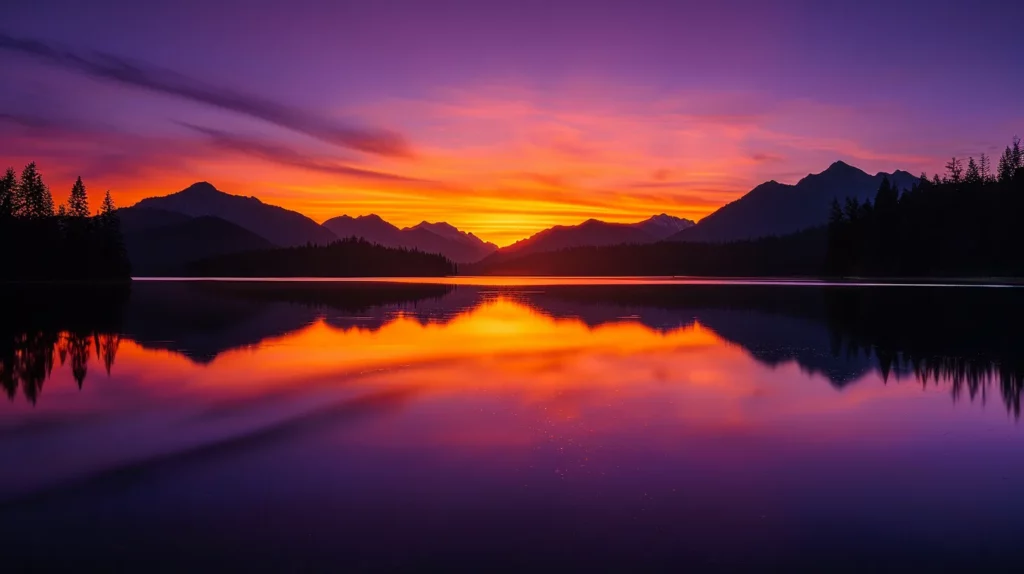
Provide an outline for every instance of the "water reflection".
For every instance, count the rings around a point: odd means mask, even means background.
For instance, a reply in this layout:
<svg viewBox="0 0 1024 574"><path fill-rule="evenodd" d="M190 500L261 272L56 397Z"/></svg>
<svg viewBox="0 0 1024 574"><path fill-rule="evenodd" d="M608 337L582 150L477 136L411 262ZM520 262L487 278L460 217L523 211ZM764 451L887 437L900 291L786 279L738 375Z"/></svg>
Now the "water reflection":
<svg viewBox="0 0 1024 574"><path fill-rule="evenodd" d="M20 303L3 325L2 373L11 399L0 408L0 533L7 570L157 570L466 571L677 571L682 563L701 571L838 571L1015 570L1024 511L1016 490L1024 476L1019 427L1002 410L1019 413L1021 303L1015 290L874 289L749 286L493 286L213 283L135 283L129 293L38 290L8 295Z"/></svg>
<svg viewBox="0 0 1024 574"><path fill-rule="evenodd" d="M883 382L913 380L922 385L947 386L954 400L986 401L995 386L1008 411L1019 418L1024 377L1024 359L1018 351L1024 337L1019 326L1024 315L1024 296L1015 290L855 287L804 287L733 285L581 285L497 287L371 283L145 282L130 290L34 288L5 293L7 300L19 301L0 335L0 383L12 402L18 396L35 405L47 378L66 367L79 389L86 381L93 361L109 375L122 345L127 342L134 357L156 367L173 361L159 351L169 352L199 367L246 350L240 369L254 368L253 378L285 368L292 375L317 368L379 369L401 364L473 358L499 353L521 355L524 363L570 349L596 351L609 347L627 353L663 346L675 348L700 342L707 347L726 344L738 346L761 364L774 368L793 362L811 378L822 377L839 390L877 372Z"/></svg>

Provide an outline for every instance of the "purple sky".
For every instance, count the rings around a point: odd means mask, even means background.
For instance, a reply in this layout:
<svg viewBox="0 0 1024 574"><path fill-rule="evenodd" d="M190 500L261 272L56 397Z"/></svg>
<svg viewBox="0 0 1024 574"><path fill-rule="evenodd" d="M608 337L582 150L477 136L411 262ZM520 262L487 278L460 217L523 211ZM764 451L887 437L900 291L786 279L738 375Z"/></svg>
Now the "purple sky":
<svg viewBox="0 0 1024 574"><path fill-rule="evenodd" d="M600 2L596 0L495 2L253 0L207 1L37 0L6 6L0 26L0 61L6 77L0 95L0 157L13 166L35 159L60 200L78 173L91 187L110 188L123 205L147 195L170 193L202 178L229 192L251 194L322 219L375 212L400 224L443 219L502 244L554 223L574 223L591 216L627 222L661 211L697 219L767 178L791 182L840 158L869 172L898 169L935 172L949 155L996 154L1014 134L1024 131L1024 3L983 1Z"/></svg>

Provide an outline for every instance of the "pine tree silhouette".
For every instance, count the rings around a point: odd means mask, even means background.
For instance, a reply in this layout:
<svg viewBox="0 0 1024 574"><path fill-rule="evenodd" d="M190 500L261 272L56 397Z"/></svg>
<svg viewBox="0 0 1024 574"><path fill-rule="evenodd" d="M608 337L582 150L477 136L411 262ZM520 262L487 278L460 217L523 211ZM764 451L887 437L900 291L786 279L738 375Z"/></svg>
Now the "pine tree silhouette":
<svg viewBox="0 0 1024 574"><path fill-rule="evenodd" d="M19 215L31 219L41 219L54 216L54 208L52 196L49 189L43 181L42 177L37 170L36 165L33 161L23 170L18 190L20 209Z"/></svg>
<svg viewBox="0 0 1024 574"><path fill-rule="evenodd" d="M0 279L130 279L130 269L117 215L109 191L99 215L91 218L85 185L79 176L72 188L67 205L61 205L55 212L51 193L33 161L25 167L19 180L12 168L0 180Z"/></svg>
<svg viewBox="0 0 1024 574"><path fill-rule="evenodd" d="M90 214L86 189L80 176L79 176L72 188L68 201L68 214L70 217L89 218Z"/></svg>
<svg viewBox="0 0 1024 574"><path fill-rule="evenodd" d="M19 211L16 202L18 182L16 174L13 168L8 168L2 179L0 179L0 221L9 221Z"/></svg>

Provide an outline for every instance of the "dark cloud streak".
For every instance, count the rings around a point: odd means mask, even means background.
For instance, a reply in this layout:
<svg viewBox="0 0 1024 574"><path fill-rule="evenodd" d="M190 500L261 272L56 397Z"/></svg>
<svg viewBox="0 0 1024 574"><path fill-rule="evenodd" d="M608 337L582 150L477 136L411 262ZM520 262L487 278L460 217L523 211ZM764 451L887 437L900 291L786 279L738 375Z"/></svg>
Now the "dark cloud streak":
<svg viewBox="0 0 1024 574"><path fill-rule="evenodd" d="M183 126L205 136L210 144L218 148L245 154L286 166L326 173L372 180L429 183L422 180L381 172L353 167L338 163L332 160L326 160L305 155L287 146L255 139L211 128L199 126L183 122L178 122Z"/></svg>
<svg viewBox="0 0 1024 574"><path fill-rule="evenodd" d="M362 128L342 124L333 119L291 107L253 95L208 85L179 73L125 60L117 56L93 52L74 52L40 41L16 38L0 32L0 50L31 57L51 65L83 74L98 79L168 95L253 117L336 145L368 153L392 157L408 157L413 154L410 145L402 135L389 130Z"/></svg>

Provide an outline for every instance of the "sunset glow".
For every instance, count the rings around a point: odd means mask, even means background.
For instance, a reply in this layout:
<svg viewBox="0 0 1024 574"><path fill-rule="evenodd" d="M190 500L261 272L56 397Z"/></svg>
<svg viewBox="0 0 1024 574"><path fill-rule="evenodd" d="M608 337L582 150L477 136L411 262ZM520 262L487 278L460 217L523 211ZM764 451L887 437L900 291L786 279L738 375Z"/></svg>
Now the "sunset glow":
<svg viewBox="0 0 1024 574"><path fill-rule="evenodd" d="M888 390L875 380L837 395L824 379L801 373L795 364L783 365L776 378L790 382L775 389L766 388L766 370L744 351L698 323L660 333L628 317L593 328L576 318L556 319L507 296L485 301L443 323L399 312L380 328L338 328L321 319L294 333L261 341L258 346L229 350L202 366L177 353L147 348L127 338L119 341L113 382L95 374L85 396L96 393L97 407L118 409L121 401L109 397L125 393L116 380L131 379L136 384L126 401L148 400L171 405L199 396L229 405L239 400L242 405L261 397L286 405L301 405L322 395L398 392L420 401L471 395L507 396L533 409L556 407L565 418L607 400L631 400L655 392L672 394L679 401L676 415L691 421L724 421L737 428L785 420L791 416L817 417L858 408L883 397L888 401L920 392L912 384ZM47 386L45 408L61 410L63 401L85 401L67 373L57 372L55 383ZM667 414L655 407L631 411L634 418Z"/></svg>
<svg viewBox="0 0 1024 574"><path fill-rule="evenodd" d="M11 89L2 98L0 157L14 167L37 160L59 202L79 174L93 190L111 189L119 205L174 192L202 179L229 193L254 196L323 221L334 216L377 214L400 226L442 220L502 246L555 224L576 224L588 218L631 223L661 212L697 220L766 180L795 181L840 159L868 171L938 172L949 154L991 153L1020 119L1020 74L996 74L987 80L985 106L971 105L971 123L956 120L966 96L944 82L950 67L970 71L1004 66L1011 51L996 45L941 43L942 31L965 20L957 11L930 5L925 11L869 1L850 14L794 4L769 11L755 2L661 3L641 10L613 2L598 8L570 1L550 10L532 2L515 9L475 2L435 11L411 2L402 11L388 5L299 2L280 30L281 13L223 1L215 8L188 2L168 13L117 0L102 0L107 7L52 1L60 19L34 19L27 3L5 13L3 63ZM167 52L181 29L172 22L188 23L190 45ZM18 42L36 40L71 57L60 59ZM138 77L120 76L110 58L145 71ZM829 41L808 50L808 41L829 29ZM1009 18L989 19L992 26L1011 25ZM838 17L850 24L839 31L831 24ZM863 48L887 43L885 54ZM280 39L271 46L263 40L269 33Z"/></svg>

